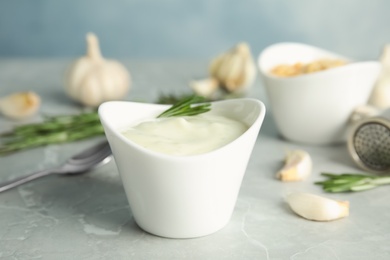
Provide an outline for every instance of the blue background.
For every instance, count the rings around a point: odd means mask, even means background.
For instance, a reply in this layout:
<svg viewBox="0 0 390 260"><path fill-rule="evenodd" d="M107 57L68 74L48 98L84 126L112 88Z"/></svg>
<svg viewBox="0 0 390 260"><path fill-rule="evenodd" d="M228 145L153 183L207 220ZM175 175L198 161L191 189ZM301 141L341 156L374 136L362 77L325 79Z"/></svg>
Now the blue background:
<svg viewBox="0 0 390 260"><path fill-rule="evenodd" d="M330 50L352 58L363 59L377 59L384 45L390 41L390 1L382 0L258 0L244 0L240 1L224 0L105 0L0 0L0 57L73 57L84 53L85 47L84 42L85 34L90 31L95 32L100 39L103 54L110 57L140 59L206 59L230 47L240 41L247 41L256 57L263 48L273 43L287 41L303 42Z"/></svg>

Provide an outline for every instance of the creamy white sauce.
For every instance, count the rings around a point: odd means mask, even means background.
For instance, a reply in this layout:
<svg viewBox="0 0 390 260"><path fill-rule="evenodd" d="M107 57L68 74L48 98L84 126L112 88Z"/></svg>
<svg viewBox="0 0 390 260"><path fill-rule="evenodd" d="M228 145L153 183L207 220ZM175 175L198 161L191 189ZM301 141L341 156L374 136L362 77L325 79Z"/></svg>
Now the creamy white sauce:
<svg viewBox="0 0 390 260"><path fill-rule="evenodd" d="M201 114L196 116L182 117L175 117L161 118L142 122L134 126L129 128L122 132L125 137L134 142L148 149L166 154L182 156L189 155L194 155L208 152L219 148L231 142L245 132L248 128L244 123L222 116L206 114Z"/></svg>

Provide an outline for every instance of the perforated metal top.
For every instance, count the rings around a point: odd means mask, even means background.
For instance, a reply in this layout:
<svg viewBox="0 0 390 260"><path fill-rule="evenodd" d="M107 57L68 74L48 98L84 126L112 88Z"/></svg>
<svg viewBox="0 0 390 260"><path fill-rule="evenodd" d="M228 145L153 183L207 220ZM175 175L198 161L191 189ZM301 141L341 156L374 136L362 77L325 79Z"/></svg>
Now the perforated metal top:
<svg viewBox="0 0 390 260"><path fill-rule="evenodd" d="M380 122L368 122L370 123L363 124L358 128L356 130L353 137L353 145L357 155L361 161L367 168L375 171L384 172L390 172L390 130L389 126L384 124Z"/></svg>

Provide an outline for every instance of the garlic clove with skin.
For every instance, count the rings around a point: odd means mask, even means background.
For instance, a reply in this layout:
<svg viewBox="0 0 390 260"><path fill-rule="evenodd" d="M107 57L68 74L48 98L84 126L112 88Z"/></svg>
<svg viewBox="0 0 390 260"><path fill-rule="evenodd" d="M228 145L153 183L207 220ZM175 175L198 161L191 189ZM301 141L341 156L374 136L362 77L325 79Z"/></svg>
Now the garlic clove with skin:
<svg viewBox="0 0 390 260"><path fill-rule="evenodd" d="M206 79L198 80L190 82L190 86L195 93L196 94L206 98L210 98L218 91L219 85L218 81L216 79L212 78L208 78Z"/></svg>
<svg viewBox="0 0 390 260"><path fill-rule="evenodd" d="M306 179L311 173L312 169L312 163L311 156L306 151L300 150L294 150L289 152L288 152L286 157L284 166L276 173L276 177L282 181L298 181Z"/></svg>
<svg viewBox="0 0 390 260"><path fill-rule="evenodd" d="M370 105L361 105L357 107L356 107L352 113L349 119L349 124L353 124L363 119L375 116L377 116L382 112L381 109L378 108Z"/></svg>
<svg viewBox="0 0 390 260"><path fill-rule="evenodd" d="M349 201L340 201L334 200L316 195L308 193L295 192L290 194L286 198L287 202L293 211L298 215L302 217L310 220L319 221L330 221L338 219L345 217L349 215Z"/></svg>
<svg viewBox="0 0 390 260"><path fill-rule="evenodd" d="M209 69L210 76L216 79L225 90L229 92L243 92L249 88L253 83L255 79L256 75L256 66L253 59L248 43L239 43L234 47L230 50L225 53L221 54L211 61Z"/></svg>
<svg viewBox="0 0 390 260"><path fill-rule="evenodd" d="M97 37L90 32L87 36L87 55L78 59L71 66L66 77L66 92L71 98L89 107L96 107L106 101L115 100L119 100L125 97L129 90L131 81L130 75L125 67L117 61L104 59L101 54Z"/></svg>
<svg viewBox="0 0 390 260"><path fill-rule="evenodd" d="M31 92L19 92L11 94L0 99L0 110L2 114L9 118L19 120L27 118L35 114L38 110L40 106L41 101L39 96L35 93L30 91Z"/></svg>
<svg viewBox="0 0 390 260"><path fill-rule="evenodd" d="M384 109L390 107L390 44L387 44L384 48L381 57L382 71L373 89L369 99L368 104L376 107L380 109Z"/></svg>

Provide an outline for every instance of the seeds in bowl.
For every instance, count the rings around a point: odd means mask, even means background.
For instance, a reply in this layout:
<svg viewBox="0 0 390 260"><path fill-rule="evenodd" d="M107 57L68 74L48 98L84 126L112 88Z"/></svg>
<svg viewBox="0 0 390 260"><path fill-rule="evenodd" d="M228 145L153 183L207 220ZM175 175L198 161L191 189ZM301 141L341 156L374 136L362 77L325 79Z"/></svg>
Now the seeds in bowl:
<svg viewBox="0 0 390 260"><path fill-rule="evenodd" d="M304 64L299 62L294 64L283 64L275 66L271 71L271 74L281 77L290 77L299 76L299 75L312 73L337 67L345 65L347 63L345 60L337 59L321 59L308 63Z"/></svg>

